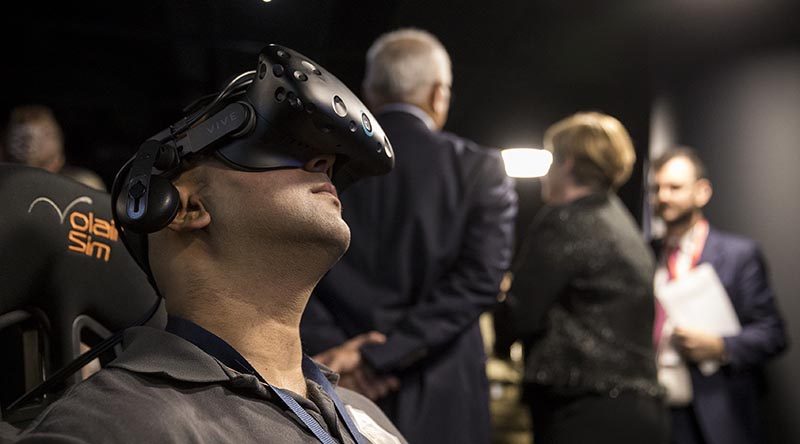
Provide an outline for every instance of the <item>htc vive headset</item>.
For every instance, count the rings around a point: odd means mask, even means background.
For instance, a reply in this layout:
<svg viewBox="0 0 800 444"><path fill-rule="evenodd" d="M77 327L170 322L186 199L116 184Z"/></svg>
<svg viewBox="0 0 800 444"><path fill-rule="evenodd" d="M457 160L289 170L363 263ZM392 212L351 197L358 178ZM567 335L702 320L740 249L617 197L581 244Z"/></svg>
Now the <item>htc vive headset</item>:
<svg viewBox="0 0 800 444"><path fill-rule="evenodd" d="M147 234L165 228L176 216L180 204L177 190L170 181L184 169L189 161L202 155L213 155L233 169L254 172L290 168L301 168L314 156L320 154L334 154L336 158L333 169L332 182L341 191L360 178L388 173L394 167L394 153L388 139L375 119L358 97L334 76L312 60L291 49L273 44L260 51L257 70L239 74L219 92L200 99L184 110L187 116L145 141L134 156L118 171L112 187L112 211L117 224L123 228L123 240L140 266L150 275L147 247Z"/></svg>

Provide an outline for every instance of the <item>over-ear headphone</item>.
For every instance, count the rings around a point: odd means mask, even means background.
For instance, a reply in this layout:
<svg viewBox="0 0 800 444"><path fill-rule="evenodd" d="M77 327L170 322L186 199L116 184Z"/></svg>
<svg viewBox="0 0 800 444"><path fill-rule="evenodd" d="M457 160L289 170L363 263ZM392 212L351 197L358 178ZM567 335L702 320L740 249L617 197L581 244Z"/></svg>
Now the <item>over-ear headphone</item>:
<svg viewBox="0 0 800 444"><path fill-rule="evenodd" d="M150 173L154 167L165 171L179 162L177 154L173 148L150 139L138 151L131 166L130 179L122 191L124 198L118 198L115 203L120 221L131 230L145 233L159 230L168 224L176 215L179 205L179 199L178 192L168 179Z"/></svg>
<svg viewBox="0 0 800 444"><path fill-rule="evenodd" d="M180 170L182 159L206 150L216 142L226 137L247 135L255 126L251 105L241 102L234 102L207 118L203 122L184 133L172 133L166 140L150 139L143 143L135 155L120 172L128 176L120 191L113 191L116 216L123 227L137 233L149 233L157 231L165 227L173 220L179 209L180 202L178 192L169 179L169 173ZM185 139L186 143L176 144L178 139ZM153 174L154 170L166 175Z"/></svg>

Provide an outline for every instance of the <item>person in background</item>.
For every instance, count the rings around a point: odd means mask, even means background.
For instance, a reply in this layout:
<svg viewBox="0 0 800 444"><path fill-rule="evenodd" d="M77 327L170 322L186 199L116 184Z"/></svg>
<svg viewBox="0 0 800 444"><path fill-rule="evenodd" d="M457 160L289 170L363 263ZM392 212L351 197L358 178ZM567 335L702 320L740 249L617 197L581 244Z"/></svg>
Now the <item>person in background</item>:
<svg viewBox="0 0 800 444"><path fill-rule="evenodd" d="M25 105L14 108L11 112L6 130L4 145L4 157L6 161L25 164L31 166L44 169L53 173L59 173L66 162L63 149L63 136L61 128L50 109L40 105Z"/></svg>
<svg viewBox="0 0 800 444"><path fill-rule="evenodd" d="M702 161L691 148L680 147L667 152L652 162L654 185L653 195L656 213L666 224L666 236L652 243L660 259L655 283L657 291L670 281L681 279L697 265L707 263L712 266L730 299L742 328L739 334L723 337L702 329L689 329L673 323L659 304L654 331L654 340L658 347L659 378L666 388L671 409L673 442L681 444L737 444L760 443L763 439L759 425L758 396L761 390L763 364L786 348L787 343L784 325L769 284L764 257L756 243L749 239L720 231L710 225L702 211L712 196L712 187ZM711 361L721 365L720 369L708 375L700 371L697 363Z"/></svg>
<svg viewBox="0 0 800 444"><path fill-rule="evenodd" d="M368 50L364 89L366 100L392 142L397 157L395 170L383 178L371 178L355 185L343 199L343 215L353 231L351 247L340 263L322 280L310 302L301 326L305 348L323 363L342 374L342 382L376 400L411 443L488 443L490 439L490 416L484 349L477 318L496 303L500 281L510 262L517 193L505 173L499 153L442 130L449 112L452 78L450 58L440 41L428 32L404 28L379 37Z"/></svg>
<svg viewBox="0 0 800 444"><path fill-rule="evenodd" d="M66 164L64 151L63 132L51 109L41 105L23 105L15 108L11 111L3 143L3 154L0 158L4 161L23 164L44 169L53 173L60 173L88 186L100 190L106 190L104 182L97 174L85 168Z"/></svg>
<svg viewBox="0 0 800 444"><path fill-rule="evenodd" d="M525 347L524 397L531 410L535 443L540 444L563 443L667 443L668 421L660 387L657 382L653 344L651 340L654 310L653 280L655 261L632 216L613 192L629 178L635 159L635 151L627 131L616 118L596 112L581 112L560 121L546 130L544 147L553 153L553 163L548 174L542 180L542 195L545 205L532 223L515 261L509 300L515 331Z"/></svg>

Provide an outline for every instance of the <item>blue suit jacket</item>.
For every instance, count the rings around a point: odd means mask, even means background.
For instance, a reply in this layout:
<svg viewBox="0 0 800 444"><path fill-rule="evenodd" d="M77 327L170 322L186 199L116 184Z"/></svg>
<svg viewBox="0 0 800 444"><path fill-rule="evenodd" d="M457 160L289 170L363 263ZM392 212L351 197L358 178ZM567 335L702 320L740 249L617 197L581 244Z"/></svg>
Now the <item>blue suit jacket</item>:
<svg viewBox="0 0 800 444"><path fill-rule="evenodd" d="M516 197L512 181L506 176L499 153L448 133L429 130L423 121L411 114L394 111L377 115L397 154L395 169L385 176L368 178L356 183L342 195L343 216L353 232L349 250L318 285L304 314L301 329L305 350L312 355L333 347L356 335L374 329L387 335L386 343L362 346L362 357L375 370L400 376L401 389L378 403L410 442L418 443L487 443L491 441L488 384L485 371L485 357L478 322L479 315L496 304L500 281L511 260Z"/></svg>
<svg viewBox="0 0 800 444"><path fill-rule="evenodd" d="M694 394L693 411L707 444L743 444L758 443L762 441L758 416L758 398L763 385L762 366L767 360L783 351L787 344L783 322L776 305L774 295L769 285L765 262L762 254L755 241L723 232L711 228L699 263L708 263L713 266L728 294L742 326L742 331L738 335L724 338L725 348L730 361L712 376L704 376L695 365L690 366ZM688 431L672 430L677 437Z"/></svg>

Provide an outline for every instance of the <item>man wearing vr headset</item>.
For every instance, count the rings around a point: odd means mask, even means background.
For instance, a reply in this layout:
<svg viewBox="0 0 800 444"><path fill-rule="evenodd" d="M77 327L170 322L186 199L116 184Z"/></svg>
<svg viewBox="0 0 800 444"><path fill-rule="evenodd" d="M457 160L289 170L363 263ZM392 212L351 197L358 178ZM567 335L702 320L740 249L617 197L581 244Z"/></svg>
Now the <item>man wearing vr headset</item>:
<svg viewBox="0 0 800 444"><path fill-rule="evenodd" d="M211 102L147 141L119 173L112 192L115 217L129 249L165 299L169 319L165 330L137 326L126 330L121 356L52 405L33 423L20 442L161 442L400 443L406 441L373 402L347 389L333 389L339 377L303 355L299 332L300 318L314 286L347 249L351 234L342 217L337 191L363 176L384 174L393 167L393 151L382 130L359 100L330 73L295 51L271 44L260 52L258 70L238 76Z"/></svg>

